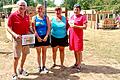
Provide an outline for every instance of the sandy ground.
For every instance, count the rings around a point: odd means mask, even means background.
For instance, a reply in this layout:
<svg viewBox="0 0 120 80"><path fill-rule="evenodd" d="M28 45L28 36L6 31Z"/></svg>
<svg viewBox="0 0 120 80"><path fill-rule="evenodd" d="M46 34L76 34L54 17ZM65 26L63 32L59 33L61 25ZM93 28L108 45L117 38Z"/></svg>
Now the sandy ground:
<svg viewBox="0 0 120 80"><path fill-rule="evenodd" d="M118 61L114 58L110 57L111 58L107 57L106 58L100 55L102 54L103 54L101 48L99 49L97 48L96 50L97 45L97 41L98 41L99 37L103 37L100 35L99 36L96 34L103 32L102 34L104 34L104 31L100 30L96 31L98 32L91 30L86 30L85 33L84 41L85 49L83 52L83 56L82 68L81 72L78 72L70 67L71 66L74 64L74 57L73 52L69 51L68 47L66 47L65 52L65 61L64 63L66 67L65 69L60 69L60 67L56 67L55 69L50 69L53 64L52 59L52 55L51 48L48 48L47 53L47 57L46 66L48 67L49 71L49 73L47 74L39 74L37 73L37 69L36 52L35 48L31 48L30 50L30 54L27 57L26 63L25 64L25 68L29 73L30 74L28 77L20 76L20 80L120 80L120 62ZM11 80L13 60L12 46L12 42L7 39L6 38L5 30L4 28L0 28L0 80ZM59 53L58 52L57 59L57 63L60 64L59 55ZM118 33L119 33L120 31L120 30L115 31ZM119 37L119 36L117 33L117 36L115 37ZM95 51L97 50L101 50L99 51ZM97 36L98 38L96 38ZM100 54L98 53L100 52ZM93 36L90 36L91 35ZM104 48L103 49L104 51Z"/></svg>

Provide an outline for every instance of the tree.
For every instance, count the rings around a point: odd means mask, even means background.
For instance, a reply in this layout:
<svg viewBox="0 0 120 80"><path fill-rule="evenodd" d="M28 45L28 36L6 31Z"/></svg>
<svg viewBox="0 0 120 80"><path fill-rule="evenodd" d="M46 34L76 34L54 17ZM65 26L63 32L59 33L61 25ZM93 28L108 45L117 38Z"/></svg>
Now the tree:
<svg viewBox="0 0 120 80"><path fill-rule="evenodd" d="M77 3L79 3L81 5L82 9L87 10L91 8L92 4L92 0L78 0Z"/></svg>
<svg viewBox="0 0 120 80"><path fill-rule="evenodd" d="M3 8L3 3L4 2L0 1L0 12L3 10L2 6Z"/></svg>
<svg viewBox="0 0 120 80"><path fill-rule="evenodd" d="M77 3L77 0L66 0L67 2L67 8L68 10L72 10L75 3ZM65 4L61 5L64 6L65 6ZM64 1L65 3L65 0Z"/></svg>
<svg viewBox="0 0 120 80"><path fill-rule="evenodd" d="M28 6L35 6L35 4L33 0L24 0L26 1Z"/></svg>
<svg viewBox="0 0 120 80"><path fill-rule="evenodd" d="M113 10L115 11L113 12L117 15L118 14L120 14L120 4L119 4L115 6Z"/></svg>
<svg viewBox="0 0 120 80"><path fill-rule="evenodd" d="M47 1L47 6L51 7L55 7L54 1L48 0Z"/></svg>

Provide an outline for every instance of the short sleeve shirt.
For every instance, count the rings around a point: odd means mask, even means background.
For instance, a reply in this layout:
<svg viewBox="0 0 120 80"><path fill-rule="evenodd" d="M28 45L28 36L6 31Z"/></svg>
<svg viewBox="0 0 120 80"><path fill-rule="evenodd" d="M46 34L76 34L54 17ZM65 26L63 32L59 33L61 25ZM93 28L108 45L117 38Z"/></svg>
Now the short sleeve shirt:
<svg viewBox="0 0 120 80"><path fill-rule="evenodd" d="M21 35L28 34L29 30L30 23L29 16L25 15L24 18L20 15L18 11L13 12L15 13L11 13L8 19L8 27L9 27L17 34Z"/></svg>
<svg viewBox="0 0 120 80"><path fill-rule="evenodd" d="M78 50L83 51L83 29L70 27L69 30L70 34L69 41L69 46L70 50L78 51L80 51ZM79 14L79 15L76 16L76 15L71 16L71 17L69 21L74 21L74 24L79 26L83 26L87 21L86 17L83 15Z"/></svg>
<svg viewBox="0 0 120 80"><path fill-rule="evenodd" d="M51 23L51 35L55 37L56 38L64 38L66 35L66 19L63 15L61 20L57 20L56 17L53 17Z"/></svg>
<svg viewBox="0 0 120 80"><path fill-rule="evenodd" d="M87 21L86 16L85 16L81 14L77 15L75 15L71 16L70 21L73 20L74 20L74 24L79 26L83 26ZM83 33L83 29L75 28L70 27L70 30L74 31L75 33L81 35L82 37Z"/></svg>

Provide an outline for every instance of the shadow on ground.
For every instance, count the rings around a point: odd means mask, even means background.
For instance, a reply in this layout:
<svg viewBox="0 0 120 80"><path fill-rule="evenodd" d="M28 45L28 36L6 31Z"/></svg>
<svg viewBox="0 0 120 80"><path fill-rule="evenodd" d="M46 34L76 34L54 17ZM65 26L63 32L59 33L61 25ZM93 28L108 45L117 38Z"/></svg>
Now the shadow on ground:
<svg viewBox="0 0 120 80"><path fill-rule="evenodd" d="M91 65L83 65L82 67L82 71L80 72L85 73L97 73L110 74L120 74L120 69L117 69L110 66L100 65L95 66Z"/></svg>
<svg viewBox="0 0 120 80"><path fill-rule="evenodd" d="M36 76L38 77L32 79L30 78L22 78L19 80L79 80L80 79L79 76L72 75L70 74L77 73L77 71L71 70L72 69L68 67L64 69L48 69L51 71L47 74L43 74L35 73L29 73L31 77L31 75L34 76L32 75Z"/></svg>
<svg viewBox="0 0 120 80"><path fill-rule="evenodd" d="M49 70L53 73L43 74L33 73L29 73L31 77L31 74L33 76L37 76L37 77L32 79L30 78L22 78L19 80L80 80L80 73L89 73L87 74L91 73L95 73L98 74L96 73L110 74L120 74L120 69L116 69L112 67L108 66L100 65L96 66L90 65L82 65L82 69L81 72L77 72L76 70L71 68L72 67L67 67L64 69L51 69Z"/></svg>
<svg viewBox="0 0 120 80"><path fill-rule="evenodd" d="M7 55L12 53L14 53L9 51L7 52L8 51L3 52L4 51L0 52L0 54L6 54Z"/></svg>

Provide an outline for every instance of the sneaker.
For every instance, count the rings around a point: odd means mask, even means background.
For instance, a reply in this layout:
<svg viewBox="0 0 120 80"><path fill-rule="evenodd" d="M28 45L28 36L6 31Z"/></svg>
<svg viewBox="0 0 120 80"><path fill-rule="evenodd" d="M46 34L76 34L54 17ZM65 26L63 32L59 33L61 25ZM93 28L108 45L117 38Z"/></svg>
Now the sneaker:
<svg viewBox="0 0 120 80"><path fill-rule="evenodd" d="M12 75L12 80L18 80L18 76L19 75L16 74Z"/></svg>
<svg viewBox="0 0 120 80"><path fill-rule="evenodd" d="M43 67L41 73L45 74L49 72L47 68L44 66Z"/></svg>
<svg viewBox="0 0 120 80"><path fill-rule="evenodd" d="M81 72L81 66L77 66L76 68L78 72Z"/></svg>
<svg viewBox="0 0 120 80"><path fill-rule="evenodd" d="M29 75L28 72L24 71L26 70L20 69L22 70L19 69L18 71L20 75L28 76Z"/></svg>
<svg viewBox="0 0 120 80"><path fill-rule="evenodd" d="M39 74L42 70L41 67L39 67L38 70Z"/></svg>

